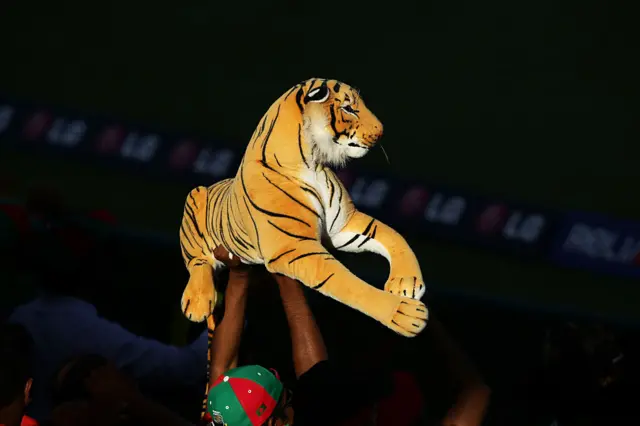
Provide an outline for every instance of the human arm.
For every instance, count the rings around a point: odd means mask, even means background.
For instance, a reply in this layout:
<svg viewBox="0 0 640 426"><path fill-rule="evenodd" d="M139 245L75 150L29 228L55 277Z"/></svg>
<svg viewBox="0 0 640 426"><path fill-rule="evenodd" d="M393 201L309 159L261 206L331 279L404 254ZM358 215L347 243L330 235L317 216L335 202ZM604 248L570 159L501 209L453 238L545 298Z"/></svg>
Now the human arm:
<svg viewBox="0 0 640 426"><path fill-rule="evenodd" d="M390 379L378 371L355 371L347 365L329 360L324 340L310 308L307 303L302 284L288 277L273 274L278 284L285 313L290 329L294 367L298 379L293 397L294 424L303 424L313 426L327 423L326 417L317 414L330 407L334 419L347 419L376 401L391 386ZM353 389L359 389L354 395Z"/></svg>
<svg viewBox="0 0 640 426"><path fill-rule="evenodd" d="M471 361L432 313L427 329L434 341L434 347L438 349L450 376L459 389L457 398L453 405L442 422L442 426L479 426L484 418L490 397L490 390Z"/></svg>
<svg viewBox="0 0 640 426"><path fill-rule="evenodd" d="M73 345L76 353L90 353L102 356L112 361L117 367L126 371L137 380L147 384L166 386L182 385L186 386L205 382L205 367L207 363L207 334L206 330L195 340L191 344L181 347L169 345L153 339L141 337L129 331L118 324L109 321L94 314L84 314L73 318L75 330L68 333L69 343Z"/></svg>
<svg viewBox="0 0 640 426"><path fill-rule="evenodd" d="M118 325L97 316L94 308L88 309L84 307L77 309L73 318L67 321L74 329L69 333L78 338L68 339L78 346L77 352L99 354L111 360L120 368L125 370L138 380L153 384L170 385L190 385L202 383L205 378L204 369L207 364L208 343L206 330L190 345L181 348L164 344L154 340L139 337ZM227 309L230 313L218 333L219 337L235 335L235 343L227 345L224 339L214 338L213 347L214 352L220 348L221 355L215 357L217 368L225 364L224 371L233 365L233 360L226 362L226 354L233 352L237 354L237 346L240 333L234 333L233 326L229 333L230 320L239 309L230 306L231 302L243 301L235 295L245 295L247 276L244 269L235 264L230 276L231 283L226 300ZM241 327L243 319L239 317L237 327ZM224 252L218 255L227 258L228 253ZM244 303L240 311L244 314ZM225 346L221 348L220 339Z"/></svg>
<svg viewBox="0 0 640 426"><path fill-rule="evenodd" d="M301 284L291 278L278 274L273 274L278 285L284 309L289 326L292 345L294 368L298 378L311 369L315 365L328 359L325 343L306 300Z"/></svg>
<svg viewBox="0 0 640 426"><path fill-rule="evenodd" d="M214 331L210 349L211 353L211 360L210 383L214 382L220 375L237 366L239 349L244 322L249 280L249 268L243 265L238 257L230 257L228 251L219 245L214 251L215 258L229 266L229 279L225 294L224 302L225 306L224 315L219 325Z"/></svg>

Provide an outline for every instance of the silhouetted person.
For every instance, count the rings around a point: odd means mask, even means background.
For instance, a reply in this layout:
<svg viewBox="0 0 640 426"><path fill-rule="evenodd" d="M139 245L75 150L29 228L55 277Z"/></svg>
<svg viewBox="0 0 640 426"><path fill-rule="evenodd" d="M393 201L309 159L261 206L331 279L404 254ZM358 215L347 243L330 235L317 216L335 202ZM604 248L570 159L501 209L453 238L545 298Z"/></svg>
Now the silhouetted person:
<svg viewBox="0 0 640 426"><path fill-rule="evenodd" d="M33 420L24 416L25 408L29 402L31 387L33 382L32 375L31 356L32 342L28 333L22 326L10 324L1 324L0 329L0 426L26 426L34 424Z"/></svg>
<svg viewBox="0 0 640 426"><path fill-rule="evenodd" d="M231 268L225 296L225 313L214 333L212 344L211 389L207 403L207 410L214 423L235 426L249 424L265 426L282 426L339 425L350 419L356 424L410 424L418 420L418 416L401 420L391 412L394 408L405 409L386 396L386 390L399 386L411 386L411 382L399 374L392 379L376 369L369 370L369 375L344 366L329 358L324 340L308 305L301 283L285 276L273 274L278 286L289 328L292 347L292 357L297 381L294 393L285 387L276 373L257 365L236 366L249 284L249 274L237 257L229 258L228 251L218 246L214 252L215 257ZM479 426L483 420L489 399L490 391L469 360L436 319L427 327L443 356L442 368L450 370L459 390L455 401L441 424L448 426ZM362 413L364 409L370 416L361 423L352 417ZM381 403L382 411L376 412L376 403ZM374 419L380 414L380 423Z"/></svg>
<svg viewBox="0 0 640 426"><path fill-rule="evenodd" d="M162 388L178 386L204 385L206 377L207 341L206 329L191 345L180 348L135 335L122 327L101 317L92 303L97 288L106 288L111 282L109 275L114 269L108 262L113 253L109 247L90 240L81 229L53 221L44 221L40 232L30 245L34 251L33 266L37 271L42 294L34 300L15 309L9 321L24 325L33 337L35 345L35 356L33 400L27 411L37 420L44 419L52 411L49 389L54 373L60 364L71 357L90 353L103 356L144 384ZM153 303L151 294L147 303Z"/></svg>

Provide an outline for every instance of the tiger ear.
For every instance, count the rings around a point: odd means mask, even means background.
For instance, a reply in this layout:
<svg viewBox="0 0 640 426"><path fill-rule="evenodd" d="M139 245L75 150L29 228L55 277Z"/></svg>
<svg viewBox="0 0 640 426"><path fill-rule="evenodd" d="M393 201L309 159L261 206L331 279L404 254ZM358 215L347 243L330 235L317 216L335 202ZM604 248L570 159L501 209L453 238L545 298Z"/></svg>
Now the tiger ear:
<svg viewBox="0 0 640 426"><path fill-rule="evenodd" d="M304 99L305 103L313 102L318 103L325 102L328 98L330 93L329 89L326 84L322 84L322 85L309 91Z"/></svg>

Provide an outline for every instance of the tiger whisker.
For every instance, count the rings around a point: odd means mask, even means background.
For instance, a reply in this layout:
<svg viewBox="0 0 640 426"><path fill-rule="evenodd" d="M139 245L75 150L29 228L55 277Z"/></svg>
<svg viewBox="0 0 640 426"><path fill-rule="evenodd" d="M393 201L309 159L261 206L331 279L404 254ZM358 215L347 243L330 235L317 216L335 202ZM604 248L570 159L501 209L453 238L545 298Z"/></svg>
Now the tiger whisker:
<svg viewBox="0 0 640 426"><path fill-rule="evenodd" d="M381 148L388 163L390 166L390 161L388 156L383 146L381 145L383 144L379 144L379 145Z"/></svg>

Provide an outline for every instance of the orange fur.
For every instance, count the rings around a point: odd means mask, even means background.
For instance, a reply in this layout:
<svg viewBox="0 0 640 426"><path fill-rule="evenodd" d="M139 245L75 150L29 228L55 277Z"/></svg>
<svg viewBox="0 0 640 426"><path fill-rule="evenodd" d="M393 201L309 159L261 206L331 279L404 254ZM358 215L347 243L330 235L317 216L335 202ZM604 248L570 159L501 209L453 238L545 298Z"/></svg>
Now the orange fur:
<svg viewBox="0 0 640 426"><path fill-rule="evenodd" d="M425 328L428 315L426 306L420 301L425 289L417 259L405 240L390 227L356 210L346 190L329 166L343 166L349 159L363 157L382 135L383 125L365 105L358 91L335 80L312 79L292 87L272 105L260 121L250 141L236 176L207 188L199 187L193 190L187 199L180 235L181 249L191 277L182 297L182 306L186 316L193 321L202 321L211 315L215 300L212 269L224 266L213 257L213 249L220 244L249 264L264 264L269 271L284 274L375 319L401 335L412 337ZM383 291L371 286L353 274L320 245L322 236L327 236L338 250L355 252L370 251L386 256L390 263L390 275Z"/></svg>

